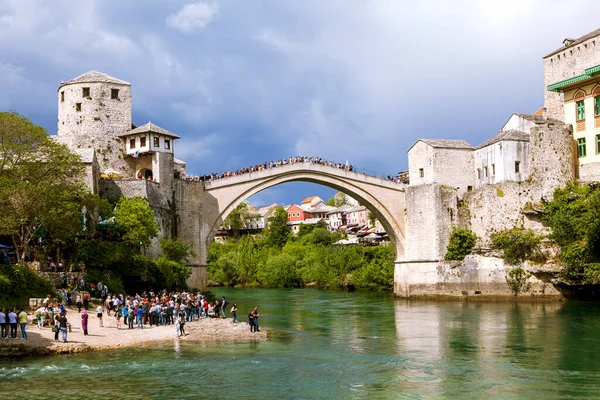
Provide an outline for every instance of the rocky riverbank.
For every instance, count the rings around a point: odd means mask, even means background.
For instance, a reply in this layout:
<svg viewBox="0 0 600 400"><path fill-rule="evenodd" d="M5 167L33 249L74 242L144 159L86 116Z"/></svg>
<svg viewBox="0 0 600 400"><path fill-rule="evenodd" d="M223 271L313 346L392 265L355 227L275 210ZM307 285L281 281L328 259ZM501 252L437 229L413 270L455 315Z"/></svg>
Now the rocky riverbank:
<svg viewBox="0 0 600 400"><path fill-rule="evenodd" d="M69 310L66 317L71 325L71 331L68 335L66 343L54 341L54 333L49 326L39 330L35 325L27 325L28 340L0 339L0 358L18 358L28 356L34 356L73 353L120 348L146 346L153 343L178 340L195 342L216 341L241 342L262 341L267 339L267 332L263 329L258 332L250 332L249 326L245 321L233 324L231 319L224 319L208 318L185 323L186 336L177 337L174 325L158 326L146 326L142 329L130 329L126 328L116 329L116 317L104 315L103 322L104 327L99 327L98 320L95 314L89 313L89 335L85 336L81 328L81 318L77 310Z"/></svg>

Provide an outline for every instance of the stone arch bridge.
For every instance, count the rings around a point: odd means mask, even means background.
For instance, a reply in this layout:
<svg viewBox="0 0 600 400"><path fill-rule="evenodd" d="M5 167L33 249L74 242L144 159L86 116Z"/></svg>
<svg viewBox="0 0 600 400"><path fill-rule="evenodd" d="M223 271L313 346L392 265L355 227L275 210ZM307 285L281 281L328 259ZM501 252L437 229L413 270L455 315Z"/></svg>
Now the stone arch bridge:
<svg viewBox="0 0 600 400"><path fill-rule="evenodd" d="M299 181L315 183L336 189L356 199L375 215L385 229L395 250L396 263L403 259L405 244L404 226L405 222L405 202L404 191L405 185L384 179L333 167L309 162L298 162L226 178L203 182L181 181L176 187L177 217L177 235L192 245L195 255L194 260L189 260L193 273L189 281L190 287L206 287L206 270L208 250L217 231L228 214L246 199L259 192L274 186L288 182Z"/></svg>

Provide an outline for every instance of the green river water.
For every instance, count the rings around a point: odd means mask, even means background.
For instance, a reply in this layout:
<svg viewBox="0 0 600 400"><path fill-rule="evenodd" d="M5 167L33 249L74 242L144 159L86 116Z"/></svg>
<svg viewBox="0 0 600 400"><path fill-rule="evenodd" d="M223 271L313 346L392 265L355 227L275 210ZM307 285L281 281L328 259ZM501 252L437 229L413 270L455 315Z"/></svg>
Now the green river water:
<svg viewBox="0 0 600 400"><path fill-rule="evenodd" d="M150 347L47 357L0 362L0 392L3 398L99 399L246 398L316 398L339 399L392 398L427 399L561 399L600 398L600 303L493 303L408 301L396 299L390 294L332 292L309 290L216 289L215 293L239 304L240 315L245 315L255 304L261 306L260 326L269 330L269 340L261 343L200 343L170 342Z"/></svg>

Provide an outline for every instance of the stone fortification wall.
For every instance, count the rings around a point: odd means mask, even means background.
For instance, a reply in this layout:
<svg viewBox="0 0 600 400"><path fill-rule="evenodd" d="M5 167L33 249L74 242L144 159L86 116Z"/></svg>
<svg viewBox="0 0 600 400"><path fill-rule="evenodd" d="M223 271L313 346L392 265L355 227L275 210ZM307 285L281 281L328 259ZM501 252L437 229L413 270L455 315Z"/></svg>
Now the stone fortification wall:
<svg viewBox="0 0 600 400"><path fill-rule="evenodd" d="M442 260L447 246L449 232L456 218L457 198L456 189L446 188L436 184L429 185L409 186L405 190L406 214L406 247L405 260Z"/></svg>
<svg viewBox="0 0 600 400"><path fill-rule="evenodd" d="M58 91L58 111L57 140L74 149L79 148L95 148L101 170L113 169L121 172L127 176L133 177L133 169L131 163L125 158L123 141L116 136L131 130L131 86L122 84L97 82L85 82L87 83L68 84L61 86ZM111 89L118 89L119 93L116 99L111 99ZM89 88L89 96L83 97L83 88Z"/></svg>
<svg viewBox="0 0 600 400"><path fill-rule="evenodd" d="M584 40L578 41L571 46L565 46L544 57L544 107L546 107L549 117L561 120L564 120L563 100L563 93L550 92L546 90L548 85L583 74L585 69L595 66L600 64L600 32L596 31Z"/></svg>
<svg viewBox="0 0 600 400"><path fill-rule="evenodd" d="M529 179L519 182L509 181L494 185L485 185L474 191L465 195L462 206L468 211L461 210L459 224L468 227L480 237L484 246L489 245L489 238L491 233L519 226L540 231L544 230L540 223L539 217L532 213L527 213L527 210L547 199L551 199L554 190L558 187L564 186L567 182L575 179L576 164L576 157L574 151L574 143L571 132L571 126L554 120L539 121L531 131L530 162L531 174Z"/></svg>
<svg viewBox="0 0 600 400"><path fill-rule="evenodd" d="M207 287L206 269L207 259L207 251L206 244L203 239L203 210L205 193L203 182L176 180L174 182L174 201L176 205L177 214L175 217L176 233L183 241L191 246L194 255L187 260L187 264L192 268L192 275L187 282L190 287L203 289Z"/></svg>
<svg viewBox="0 0 600 400"><path fill-rule="evenodd" d="M504 265L503 259L476 255L466 256L465 261L460 265L443 262L420 262L397 264L395 269L394 290L396 294L405 294L413 298L430 298L434 299L447 298L463 298L471 300L480 300L507 298L514 299L515 295L508 286L506 280L507 273L511 268ZM551 284L545 282L531 275L518 297L526 299L561 298L561 293Z"/></svg>

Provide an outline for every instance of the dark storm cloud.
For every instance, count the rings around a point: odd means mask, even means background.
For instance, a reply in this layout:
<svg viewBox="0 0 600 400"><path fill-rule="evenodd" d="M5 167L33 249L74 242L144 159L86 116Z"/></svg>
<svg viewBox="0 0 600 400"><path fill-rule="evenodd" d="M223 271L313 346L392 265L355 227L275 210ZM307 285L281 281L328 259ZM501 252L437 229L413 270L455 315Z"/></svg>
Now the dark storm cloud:
<svg viewBox="0 0 600 400"><path fill-rule="evenodd" d="M185 159L192 175L220 171L297 154L320 156L391 174L406 168L406 150L420 137L463 138L476 145L495 133L512 112L532 112L543 106L542 56L560 46L563 37L576 37L596 28L599 5L592 1L459 1L425 0L418 2L383 0L231 1L65 1L7 0L0 2L0 110L15 109L54 133L56 129L56 89L58 84L95 68L133 84L134 123L142 124L150 120L182 136L176 148L177 157ZM273 190L273 202L292 202L307 194Z"/></svg>

